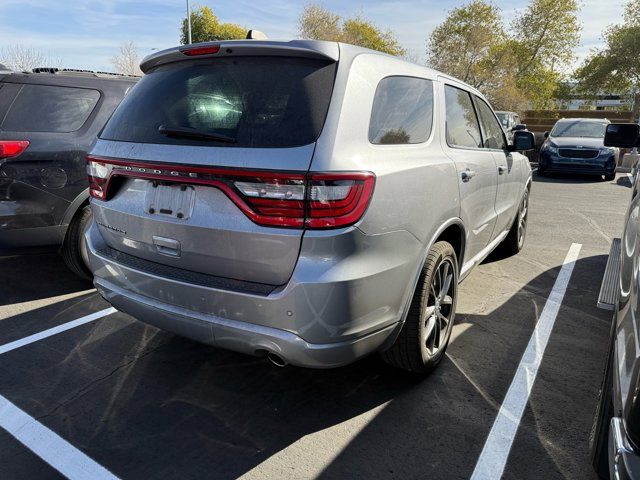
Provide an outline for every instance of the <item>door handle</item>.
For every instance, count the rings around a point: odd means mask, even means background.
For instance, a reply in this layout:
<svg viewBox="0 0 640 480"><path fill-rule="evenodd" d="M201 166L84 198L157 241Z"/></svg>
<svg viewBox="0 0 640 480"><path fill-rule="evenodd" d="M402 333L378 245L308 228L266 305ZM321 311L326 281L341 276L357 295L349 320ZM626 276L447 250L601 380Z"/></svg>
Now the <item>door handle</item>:
<svg viewBox="0 0 640 480"><path fill-rule="evenodd" d="M468 169L464 170L466 171L461 172L461 178L463 182L467 182L471 180L476 174L476 172L472 170Z"/></svg>
<svg viewBox="0 0 640 480"><path fill-rule="evenodd" d="M506 170L507 172L507 167L503 165L499 165L501 166L498 166L498 172L501 176Z"/></svg>

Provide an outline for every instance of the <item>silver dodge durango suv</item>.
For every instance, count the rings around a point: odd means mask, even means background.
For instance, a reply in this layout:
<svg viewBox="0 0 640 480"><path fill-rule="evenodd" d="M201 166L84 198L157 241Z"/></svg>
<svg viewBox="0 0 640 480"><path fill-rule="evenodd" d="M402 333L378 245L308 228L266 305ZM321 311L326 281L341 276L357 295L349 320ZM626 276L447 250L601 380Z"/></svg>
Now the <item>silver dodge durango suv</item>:
<svg viewBox="0 0 640 480"><path fill-rule="evenodd" d="M150 324L214 346L269 358L275 364L336 368L377 350L392 365L416 372L430 371L443 357L454 321L458 283L500 243L508 253L517 253L524 243L531 172L527 158L516 152L534 147L531 132L518 132L510 145L492 109L479 91L436 71L377 52L339 43L301 40L288 42L245 40L181 46L153 54L140 64L145 75L113 114L87 159L94 222L85 233L96 289L112 306Z"/></svg>

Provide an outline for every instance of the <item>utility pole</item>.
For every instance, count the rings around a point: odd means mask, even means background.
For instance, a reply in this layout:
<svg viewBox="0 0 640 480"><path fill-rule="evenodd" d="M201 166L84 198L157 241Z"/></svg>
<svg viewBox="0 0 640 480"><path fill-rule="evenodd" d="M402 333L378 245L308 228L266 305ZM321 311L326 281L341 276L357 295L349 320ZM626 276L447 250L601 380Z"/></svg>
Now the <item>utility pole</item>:
<svg viewBox="0 0 640 480"><path fill-rule="evenodd" d="M186 0L187 14L188 34L188 44L191 44L192 42L191 24L190 11L189 0Z"/></svg>

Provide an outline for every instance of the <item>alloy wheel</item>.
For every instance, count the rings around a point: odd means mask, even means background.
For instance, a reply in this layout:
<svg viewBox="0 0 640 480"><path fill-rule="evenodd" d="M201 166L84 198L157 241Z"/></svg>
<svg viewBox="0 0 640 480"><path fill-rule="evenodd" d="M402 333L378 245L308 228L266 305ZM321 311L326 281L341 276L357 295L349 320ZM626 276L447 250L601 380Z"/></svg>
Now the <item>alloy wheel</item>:
<svg viewBox="0 0 640 480"><path fill-rule="evenodd" d="M424 340L427 352L431 357L437 354L446 344L448 337L448 332L451 327L451 322L454 311L454 298L456 286L454 276L454 266L450 259L446 258L437 266L432 276L425 313Z"/></svg>

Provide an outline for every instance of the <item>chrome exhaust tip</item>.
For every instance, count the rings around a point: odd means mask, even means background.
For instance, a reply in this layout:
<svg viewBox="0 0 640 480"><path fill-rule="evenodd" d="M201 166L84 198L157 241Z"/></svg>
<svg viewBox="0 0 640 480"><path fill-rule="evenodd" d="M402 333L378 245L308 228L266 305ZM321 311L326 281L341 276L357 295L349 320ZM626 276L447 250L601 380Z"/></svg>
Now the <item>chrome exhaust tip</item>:
<svg viewBox="0 0 640 480"><path fill-rule="evenodd" d="M269 361L274 365L281 368L287 366L288 362L283 358L276 354L272 352L267 352L266 356Z"/></svg>

